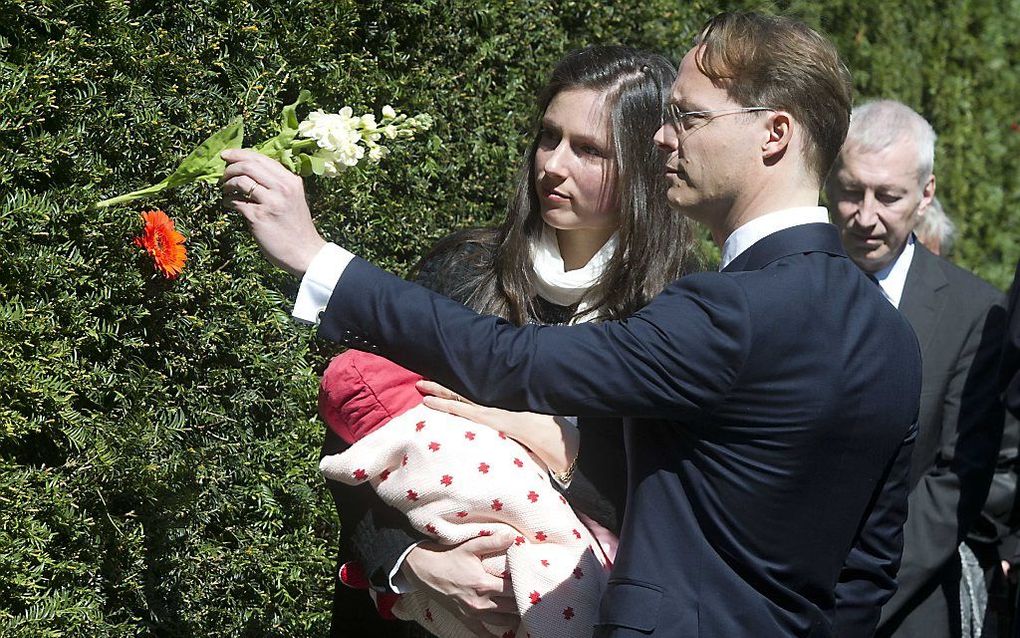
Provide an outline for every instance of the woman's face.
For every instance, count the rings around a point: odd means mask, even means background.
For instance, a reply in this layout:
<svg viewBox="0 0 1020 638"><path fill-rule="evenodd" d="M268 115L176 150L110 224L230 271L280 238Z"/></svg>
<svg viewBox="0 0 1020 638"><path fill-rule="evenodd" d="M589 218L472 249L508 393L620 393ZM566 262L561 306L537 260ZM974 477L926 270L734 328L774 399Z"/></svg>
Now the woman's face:
<svg viewBox="0 0 1020 638"><path fill-rule="evenodd" d="M547 224L561 231L587 230L604 232L619 225L615 191L615 159L603 94L589 89L568 89L557 94L549 104L543 117L538 146L535 153L535 183L543 219Z"/></svg>

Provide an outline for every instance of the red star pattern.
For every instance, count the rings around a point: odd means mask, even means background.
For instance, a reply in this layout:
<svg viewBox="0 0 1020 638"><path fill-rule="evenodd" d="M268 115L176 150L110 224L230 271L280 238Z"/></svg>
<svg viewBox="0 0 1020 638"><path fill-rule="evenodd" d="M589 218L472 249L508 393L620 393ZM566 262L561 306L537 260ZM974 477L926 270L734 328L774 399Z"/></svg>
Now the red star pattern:
<svg viewBox="0 0 1020 638"><path fill-rule="evenodd" d="M522 468L524 464L522 460L519 458L514 458L514 463L518 468Z"/></svg>
<svg viewBox="0 0 1020 638"><path fill-rule="evenodd" d="M402 466L406 466L408 462L408 455L405 454L403 457L402 462Z"/></svg>
<svg viewBox="0 0 1020 638"><path fill-rule="evenodd" d="M431 451L435 452L439 450L441 446L438 442L434 441L433 441L429 443L428 447Z"/></svg>
<svg viewBox="0 0 1020 638"><path fill-rule="evenodd" d="M482 530L478 532L478 537L489 537L493 535L493 532L490 530Z"/></svg>
<svg viewBox="0 0 1020 638"><path fill-rule="evenodd" d="M530 595L530 601L532 605L537 604L541 602L541 598L540 594L536 591L533 591Z"/></svg>
<svg viewBox="0 0 1020 638"><path fill-rule="evenodd" d="M571 530L577 539L581 539L582 538L582 534L576 529Z"/></svg>
<svg viewBox="0 0 1020 638"><path fill-rule="evenodd" d="M460 511L455 514L459 518L464 518L468 516L468 512L466 511Z"/></svg>
<svg viewBox="0 0 1020 638"><path fill-rule="evenodd" d="M433 535L437 535L438 533L436 527L430 523L426 525L426 531L431 534Z"/></svg>
<svg viewBox="0 0 1020 638"><path fill-rule="evenodd" d="M493 499L491 506L492 511L501 511L503 507L503 505L499 499Z"/></svg>
<svg viewBox="0 0 1020 638"><path fill-rule="evenodd" d="M418 423L417 421L415 428L416 432L419 432L424 429L425 425L426 425L424 421L419 421Z"/></svg>
<svg viewBox="0 0 1020 638"><path fill-rule="evenodd" d="M356 480L362 481L367 478L367 472L363 469L359 468L354 471L353 475Z"/></svg>
<svg viewBox="0 0 1020 638"><path fill-rule="evenodd" d="M411 501L417 501L419 497L419 495L413 490L408 489L410 490L407 490L407 499Z"/></svg>
<svg viewBox="0 0 1020 638"><path fill-rule="evenodd" d="M506 440L507 439L507 435L503 431L499 431L498 434L500 439Z"/></svg>
<svg viewBox="0 0 1020 638"><path fill-rule="evenodd" d="M465 439L473 441L476 437L475 433L470 431L466 431L464 435Z"/></svg>
<svg viewBox="0 0 1020 638"><path fill-rule="evenodd" d="M537 502L539 495L533 490L528 493L527 497L529 501L533 503Z"/></svg>
<svg viewBox="0 0 1020 638"><path fill-rule="evenodd" d="M432 614L429 608L426 608L425 613L425 619L429 621L430 622L434 621L433 620Z"/></svg>
<svg viewBox="0 0 1020 638"><path fill-rule="evenodd" d="M543 558L540 562L543 567L549 567L550 564L548 560L544 559Z"/></svg>
<svg viewBox="0 0 1020 638"><path fill-rule="evenodd" d="M577 579L581 579L584 575L582 569L578 567L573 570L573 576Z"/></svg>
<svg viewBox="0 0 1020 638"><path fill-rule="evenodd" d="M502 634L501 638L515 638L516 634L513 630L508 630Z"/></svg>
<svg viewBox="0 0 1020 638"><path fill-rule="evenodd" d="M547 540L547 535L542 531L537 531L535 535L536 540L540 542L545 542L543 541Z"/></svg>
<svg viewBox="0 0 1020 638"><path fill-rule="evenodd" d="M483 462L479 464L478 469L479 473L487 474L489 470L490 466L487 463Z"/></svg>
<svg viewBox="0 0 1020 638"><path fill-rule="evenodd" d="M380 482L387 480L390 474L390 470L386 469L381 472L379 478Z"/></svg>
<svg viewBox="0 0 1020 638"><path fill-rule="evenodd" d="M569 621L575 616L574 611L572 607L566 607L562 613L565 619Z"/></svg>
<svg viewBox="0 0 1020 638"><path fill-rule="evenodd" d="M449 486L451 485L453 480L452 476L446 474L441 478L440 483L445 486ZM580 538L580 536L577 537Z"/></svg>
<svg viewBox="0 0 1020 638"><path fill-rule="evenodd" d="M514 541L515 545L519 546L523 544L526 540L524 536L517 536Z"/></svg>

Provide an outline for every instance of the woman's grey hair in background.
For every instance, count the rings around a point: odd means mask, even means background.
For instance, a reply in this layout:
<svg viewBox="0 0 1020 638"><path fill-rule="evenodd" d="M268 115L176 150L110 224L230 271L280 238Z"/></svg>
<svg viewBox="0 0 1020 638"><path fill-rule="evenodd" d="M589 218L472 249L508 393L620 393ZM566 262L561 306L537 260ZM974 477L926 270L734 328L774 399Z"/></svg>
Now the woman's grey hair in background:
<svg viewBox="0 0 1020 638"><path fill-rule="evenodd" d="M925 211L914 231L919 241L934 252L944 257L950 253L955 239L956 229L955 225L949 217L937 197L934 197Z"/></svg>
<svg viewBox="0 0 1020 638"><path fill-rule="evenodd" d="M917 148L917 159L918 179L922 186L933 172L936 134L931 125L911 108L900 102L892 100L878 100L859 105L853 109L845 146L872 153L881 151L904 139L912 140Z"/></svg>

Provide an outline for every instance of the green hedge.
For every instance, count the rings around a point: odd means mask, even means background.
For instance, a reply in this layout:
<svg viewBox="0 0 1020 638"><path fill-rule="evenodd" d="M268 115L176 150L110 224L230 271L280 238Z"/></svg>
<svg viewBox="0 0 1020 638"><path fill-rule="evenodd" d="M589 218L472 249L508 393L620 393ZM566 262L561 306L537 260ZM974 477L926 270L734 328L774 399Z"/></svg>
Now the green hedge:
<svg viewBox="0 0 1020 638"><path fill-rule="evenodd" d="M657 48L676 59L705 18L718 10L759 6L754 3L650 0L611 4L599 1L391 2L197 0L193 2L7 0L0 2L0 429L0 634L21 636L106 635L323 635L327 628L337 521L315 466L322 427L315 415L316 376L334 350L287 317L296 284L264 263L238 217L221 211L214 188L197 186L146 203L166 209L188 238L189 261L181 279L167 283L132 244L141 207L88 212L87 204L162 177L196 143L237 113L245 115L251 140L264 138L282 104L307 87L325 109L378 110L384 104L437 117L434 134L400 144L382 165L307 185L320 227L359 253L401 272L437 238L451 229L497 219L527 131L533 96L554 60L570 48L592 42L621 42ZM1003 287L1019 254L1016 242L1020 137L1016 131L1020 6L983 0L899 3L845 1L781 6L830 31L848 57L862 95L898 97L920 108L939 129L939 191L962 231L958 260Z"/></svg>

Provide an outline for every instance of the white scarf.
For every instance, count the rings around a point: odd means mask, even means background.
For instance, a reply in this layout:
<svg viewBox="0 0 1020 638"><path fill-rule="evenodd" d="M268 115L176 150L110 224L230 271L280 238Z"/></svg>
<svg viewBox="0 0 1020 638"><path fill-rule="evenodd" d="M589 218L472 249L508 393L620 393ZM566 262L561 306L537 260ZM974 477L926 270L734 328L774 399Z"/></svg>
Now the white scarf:
<svg viewBox="0 0 1020 638"><path fill-rule="evenodd" d="M536 293L548 301L561 306L570 306L579 302L583 296L596 282L603 273L618 244L618 233L614 233L586 264L581 268L567 272L560 252L555 229L545 223L539 239L532 242L531 251L535 276L533 280ZM582 303L578 309L580 316L589 304ZM579 317L575 321L587 321L592 317Z"/></svg>

